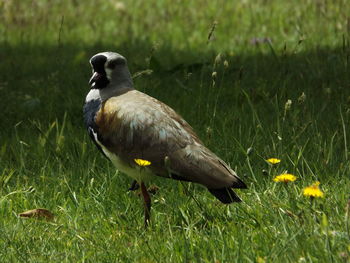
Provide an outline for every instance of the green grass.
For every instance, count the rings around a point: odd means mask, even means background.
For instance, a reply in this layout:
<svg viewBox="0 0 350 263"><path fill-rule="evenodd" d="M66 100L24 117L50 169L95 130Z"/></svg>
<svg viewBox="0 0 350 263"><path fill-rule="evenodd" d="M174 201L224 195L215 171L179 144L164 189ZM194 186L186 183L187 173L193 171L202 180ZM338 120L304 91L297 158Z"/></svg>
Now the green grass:
<svg viewBox="0 0 350 263"><path fill-rule="evenodd" d="M349 210L345 210L350 194L349 138L350 116L350 16L350 5L347 0L331 1L226 1L220 4L213 1L125 1L124 5L116 1L30 1L15 0L0 2L0 106L0 257L2 262L288 262L350 262ZM127 192L131 179L117 171L97 150L90 141L82 122L82 105L88 90L87 82L91 73L88 60L93 54L106 50L117 51L126 56L133 74L147 70L149 74L137 75L134 80L136 88L165 102L182 115L195 129L207 146L231 165L248 185L248 190L237 191L243 200L242 204L222 205L201 186L162 179L154 180L160 189L153 198L152 223L146 231L143 226L143 206L136 193ZM47 208L56 215L54 222L18 218L18 213L35 208ZM302 196L302 188L319 180L326 197L313 202ZM297 181L286 186L272 182L273 177L285 171L298 176ZM272 167L264 161L270 157L279 157L283 162ZM254 38L270 38L271 43L254 44ZM292 100L292 107L285 111L285 103ZM255 150L247 156L250 146Z"/></svg>

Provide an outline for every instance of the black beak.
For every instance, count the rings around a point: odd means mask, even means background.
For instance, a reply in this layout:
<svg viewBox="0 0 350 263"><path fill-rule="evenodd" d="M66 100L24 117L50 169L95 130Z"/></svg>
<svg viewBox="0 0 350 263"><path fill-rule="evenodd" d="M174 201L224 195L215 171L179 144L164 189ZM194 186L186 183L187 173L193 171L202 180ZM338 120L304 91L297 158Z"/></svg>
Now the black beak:
<svg viewBox="0 0 350 263"><path fill-rule="evenodd" d="M96 82L100 79L101 79L102 76L103 75L97 72L94 72L92 76L89 81L89 85L91 85Z"/></svg>
<svg viewBox="0 0 350 263"><path fill-rule="evenodd" d="M106 73L101 73L95 70L92 76L89 81L89 85L94 89L102 89L106 87L109 83L109 81L105 74Z"/></svg>

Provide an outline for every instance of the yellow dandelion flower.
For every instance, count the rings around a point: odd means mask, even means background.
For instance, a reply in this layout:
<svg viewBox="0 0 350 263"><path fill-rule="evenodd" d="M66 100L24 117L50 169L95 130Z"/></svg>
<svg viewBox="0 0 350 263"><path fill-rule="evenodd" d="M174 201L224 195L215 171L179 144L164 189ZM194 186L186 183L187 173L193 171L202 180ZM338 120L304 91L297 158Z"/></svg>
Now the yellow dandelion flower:
<svg viewBox="0 0 350 263"><path fill-rule="evenodd" d="M310 186L307 187L303 189L303 195L309 197L323 197L324 195L324 193L319 189L320 182L318 181L316 182Z"/></svg>
<svg viewBox="0 0 350 263"><path fill-rule="evenodd" d="M281 174L277 176L273 179L276 182L281 182L286 183L295 181L297 178L297 177L291 174Z"/></svg>
<svg viewBox="0 0 350 263"><path fill-rule="evenodd" d="M281 160L276 158L270 158L266 160L268 163L273 164L271 165L277 164L281 162Z"/></svg>
<svg viewBox="0 0 350 263"><path fill-rule="evenodd" d="M134 159L135 163L140 166L143 167L148 166L152 163L151 162L146 160L140 159Z"/></svg>

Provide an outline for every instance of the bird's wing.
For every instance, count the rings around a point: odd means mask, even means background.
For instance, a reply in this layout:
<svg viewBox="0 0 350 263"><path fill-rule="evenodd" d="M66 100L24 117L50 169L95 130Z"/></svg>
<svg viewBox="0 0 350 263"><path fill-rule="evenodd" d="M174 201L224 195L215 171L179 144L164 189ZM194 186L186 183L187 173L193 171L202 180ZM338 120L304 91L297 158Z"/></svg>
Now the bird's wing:
<svg viewBox="0 0 350 263"><path fill-rule="evenodd" d="M181 177L190 178L190 180L204 185L210 189L233 188L246 188L245 184L227 164L203 145L193 144L194 145L189 145L170 154L169 161L171 163L172 173Z"/></svg>
<svg viewBox="0 0 350 263"><path fill-rule="evenodd" d="M133 90L121 95L108 99L102 106L96 116L96 124L98 128L98 139L105 147L131 166L135 166L134 159L143 159L151 162L150 169L157 175L166 177L172 176L176 179L191 181L203 184L209 188L234 187L235 183L238 188L241 182L234 172L219 158L205 147L194 132L190 125L168 106L153 98L143 93Z"/></svg>

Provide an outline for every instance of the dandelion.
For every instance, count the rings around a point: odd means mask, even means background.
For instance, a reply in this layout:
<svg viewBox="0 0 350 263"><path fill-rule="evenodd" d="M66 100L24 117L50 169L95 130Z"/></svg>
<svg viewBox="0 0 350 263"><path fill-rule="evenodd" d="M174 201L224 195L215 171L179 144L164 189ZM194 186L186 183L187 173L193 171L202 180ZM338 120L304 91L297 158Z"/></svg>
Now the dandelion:
<svg viewBox="0 0 350 263"><path fill-rule="evenodd" d="M277 176L273 179L276 182L281 182L286 183L295 181L297 178L297 177L291 174L281 174Z"/></svg>
<svg viewBox="0 0 350 263"><path fill-rule="evenodd" d="M318 181L316 182L310 186L307 187L303 189L303 195L309 197L313 198L316 197L323 197L324 195L324 193L319 189L320 182Z"/></svg>
<svg viewBox="0 0 350 263"><path fill-rule="evenodd" d="M151 162L146 160L140 159L134 159L135 163L140 166L143 167L148 166L152 163Z"/></svg>
<svg viewBox="0 0 350 263"><path fill-rule="evenodd" d="M266 160L268 163L273 164L271 165L277 164L281 162L281 160L276 158L270 158Z"/></svg>

